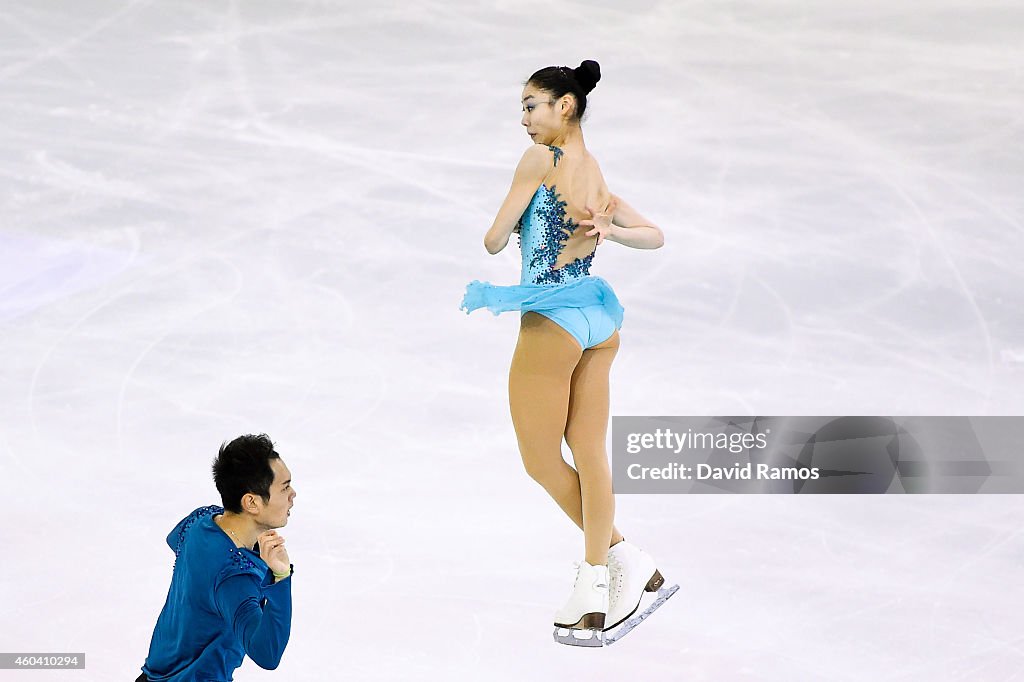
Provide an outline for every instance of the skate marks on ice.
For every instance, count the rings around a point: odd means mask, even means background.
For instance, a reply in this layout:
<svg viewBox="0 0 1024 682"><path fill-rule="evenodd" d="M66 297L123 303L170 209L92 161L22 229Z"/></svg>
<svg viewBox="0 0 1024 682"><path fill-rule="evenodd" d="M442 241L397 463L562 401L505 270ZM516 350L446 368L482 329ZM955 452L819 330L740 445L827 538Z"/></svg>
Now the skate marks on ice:
<svg viewBox="0 0 1024 682"><path fill-rule="evenodd" d="M623 638L664 604L679 590L679 584L666 587L662 587L658 590L656 599L643 611L627 619L613 631L605 632L593 630L583 630L554 627L553 637L556 642L570 646L595 647L610 646Z"/></svg>

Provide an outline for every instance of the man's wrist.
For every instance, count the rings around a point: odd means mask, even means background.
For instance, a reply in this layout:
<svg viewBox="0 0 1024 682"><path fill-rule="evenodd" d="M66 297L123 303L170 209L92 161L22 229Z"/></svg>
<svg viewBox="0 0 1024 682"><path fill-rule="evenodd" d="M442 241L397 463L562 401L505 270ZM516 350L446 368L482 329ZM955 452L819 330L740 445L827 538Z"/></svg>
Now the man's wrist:
<svg viewBox="0 0 1024 682"><path fill-rule="evenodd" d="M271 568L272 574L275 580L274 581L275 583L286 578L291 577L294 572L294 565L290 564L288 572L280 573Z"/></svg>

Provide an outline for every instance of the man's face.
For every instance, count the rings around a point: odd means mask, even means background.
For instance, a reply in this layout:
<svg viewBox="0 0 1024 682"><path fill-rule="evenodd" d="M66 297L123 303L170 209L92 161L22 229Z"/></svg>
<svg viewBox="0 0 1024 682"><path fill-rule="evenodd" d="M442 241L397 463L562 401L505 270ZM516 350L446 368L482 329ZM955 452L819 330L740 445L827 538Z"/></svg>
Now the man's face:
<svg viewBox="0 0 1024 682"><path fill-rule="evenodd" d="M291 484L291 472L280 458L270 460L270 464L275 476L270 488L270 502L264 505L257 521L269 528L283 527L287 524L291 506L296 495L296 491Z"/></svg>

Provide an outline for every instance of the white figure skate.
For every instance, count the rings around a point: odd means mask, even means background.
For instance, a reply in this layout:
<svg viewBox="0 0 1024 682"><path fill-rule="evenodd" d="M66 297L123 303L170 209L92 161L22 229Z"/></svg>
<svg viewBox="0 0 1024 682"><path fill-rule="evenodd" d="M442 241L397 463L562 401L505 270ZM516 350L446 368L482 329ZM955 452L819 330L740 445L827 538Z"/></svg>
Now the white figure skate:
<svg viewBox="0 0 1024 682"><path fill-rule="evenodd" d="M652 558L639 548L623 540L609 549L608 556L609 578L609 608L604 627L605 632L619 627L618 632L604 635L604 643L609 645L620 639L661 606L679 589L678 585L663 587L665 581ZM640 614L635 616L645 592L657 592L657 599Z"/></svg>
<svg viewBox="0 0 1024 682"><path fill-rule="evenodd" d="M555 614L554 621L555 628L553 634L556 642L574 646L603 647L603 631L608 608L608 567L602 565L594 566L584 561L579 565L573 590L567 603Z"/></svg>

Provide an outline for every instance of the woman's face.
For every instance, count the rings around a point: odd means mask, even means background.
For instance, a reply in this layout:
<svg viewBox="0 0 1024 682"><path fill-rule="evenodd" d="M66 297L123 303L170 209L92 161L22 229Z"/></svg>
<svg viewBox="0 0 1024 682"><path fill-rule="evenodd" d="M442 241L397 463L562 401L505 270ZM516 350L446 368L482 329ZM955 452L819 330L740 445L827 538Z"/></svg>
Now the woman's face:
<svg viewBox="0 0 1024 682"><path fill-rule="evenodd" d="M555 99L550 92L538 88L531 84L527 84L523 91L522 98L523 115L521 122L534 142L541 144L550 144L566 126L566 118L565 113L568 95L559 99Z"/></svg>

